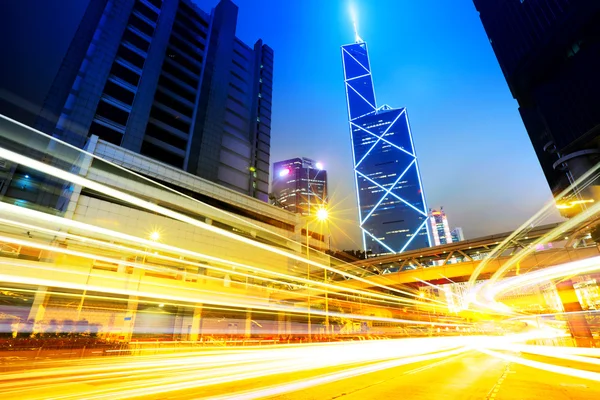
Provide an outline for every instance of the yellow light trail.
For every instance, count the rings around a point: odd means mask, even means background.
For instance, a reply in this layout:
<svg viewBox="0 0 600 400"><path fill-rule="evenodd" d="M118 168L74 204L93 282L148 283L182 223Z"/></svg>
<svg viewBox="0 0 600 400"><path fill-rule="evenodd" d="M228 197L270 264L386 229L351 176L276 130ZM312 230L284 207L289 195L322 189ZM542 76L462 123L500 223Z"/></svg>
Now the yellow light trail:
<svg viewBox="0 0 600 400"><path fill-rule="evenodd" d="M416 369L412 373L430 368L473 349L491 356L535 368L598 382L600 374L588 371L529 360L501 353L490 349L527 350L535 346L527 346L518 344L533 338L551 337L558 332L550 330L538 330L522 334L502 337L486 336L407 339L376 341L274 346L262 348L208 349L167 354L139 356L107 357L72 360L43 361L36 369L4 373L0 386L4 399L40 399L44 398L63 399L119 399L143 396L155 396L185 390L215 387L215 399L242 398L250 399L286 393L399 366L428 361L441 360ZM284 383L277 385L266 383L263 378L326 368L338 369L329 373L301 380L285 379ZM258 388L217 396L219 385L245 381L252 382L258 378ZM65 383L77 382L70 386Z"/></svg>
<svg viewBox="0 0 600 400"><path fill-rule="evenodd" d="M64 232L40 227L35 225L0 218L0 222L11 226L15 226L35 232L42 232L50 235L73 239L88 245L93 244L97 246L134 254L147 256L184 265L209 269L227 274L262 280L268 282L287 285L301 289L306 287L287 281L282 281L253 274L246 273L233 269L226 269L207 264L203 264L187 260L181 259L181 255L192 256L226 264L232 264L233 262L199 253L187 251L183 249L166 245L153 244L155 247L179 254L179 257L173 257L144 250L129 247L122 245ZM157 268L142 264L127 261L119 259L100 256L96 253L73 252L53 246L42 245L37 242L20 240L10 237L2 237L5 241L53 251L76 255L86 258L93 259L130 266L136 268L148 270L157 270ZM334 290L329 290L318 288L311 288L311 291L333 294L342 290L339 286L319 281L310 280L300 277L278 273L238 263L234 263L235 266L247 269L260 270L278 277L312 284ZM422 303L414 300L376 294L371 292L354 289L343 289L348 292L366 296L375 297L374 301L390 305L397 305L398 303L417 304ZM37 211L29 210L25 211L21 208L9 205L5 208L0 202L0 209L9 213L30 213L33 218L42 219L44 214L36 216ZM132 243L140 239L134 236L122 235L115 231L110 231L113 237L120 237ZM217 280L218 278L211 277L195 273L187 272L187 276L195 276L196 278ZM53 220L58 219L57 223L69 226L69 220L51 216ZM286 290L273 288L272 291L289 294ZM83 227L88 228L89 233L94 231L93 226L83 224ZM264 288L254 284L247 285L259 288ZM82 227L82 223L77 223L76 226Z"/></svg>
<svg viewBox="0 0 600 400"><path fill-rule="evenodd" d="M295 281L331 289L335 292L350 292L360 295L372 297L397 303L403 303L422 304L417 300L410 299L344 287L318 280L310 280L305 278L264 269L253 265L248 265L213 256L184 249L115 231L52 215L0 202L0 211L4 213L27 218L33 220L42 221L83 231L91 234L100 235L113 240L117 238L129 243L134 243L144 247L152 248L195 258L203 259L248 270L253 270L283 279ZM249 277L255 277L254 275L246 274L233 270L224 270L228 273ZM194 265L209 269L217 270L215 266L195 263ZM129 250L127 247L115 245L116 249L124 251ZM58 236L67 237L67 233L56 231ZM92 241L94 240L79 236L81 241ZM409 292L394 290L404 294L416 296ZM101 242L103 246L108 247L109 243ZM53 246L52 251L62 251ZM181 260L182 265L188 262ZM38 245L32 242L32 246ZM113 260L112 262L122 262ZM445 305L440 301L439 304Z"/></svg>
<svg viewBox="0 0 600 400"><path fill-rule="evenodd" d="M479 276L489 261L493 259L504 251L509 243L535 225L538 220L555 207L555 201L559 201L594 175L600 168L600 162L583 174L580 178L567 188L560 193L552 202L548 202L542 209L524 223L490 252L489 256L478 265L471 275L468 282L468 293L474 290L476 281ZM588 208L584 211L585 219L581 214L561 225L557 228L537 241L536 244L544 243L550 237L554 238L585 220L591 216L598 212L598 205L594 205L594 210L590 212ZM494 282L502 275L497 272L494 276ZM467 300L473 299L475 295L471 294ZM522 258L516 257L515 264ZM535 246L532 246L530 251L535 250Z"/></svg>
<svg viewBox="0 0 600 400"><path fill-rule="evenodd" d="M41 172L74 184L86 187L122 201L182 222L186 223L222 236L286 257L353 279L363 282L370 283L366 279L350 274L340 270L314 261L293 253L288 252L260 242L224 230L214 226L144 200L102 184L46 164L0 147L0 157L24 165ZM415 294L382 285L375 284L374 286L397 293L412 296ZM150 243L157 243L149 240Z"/></svg>

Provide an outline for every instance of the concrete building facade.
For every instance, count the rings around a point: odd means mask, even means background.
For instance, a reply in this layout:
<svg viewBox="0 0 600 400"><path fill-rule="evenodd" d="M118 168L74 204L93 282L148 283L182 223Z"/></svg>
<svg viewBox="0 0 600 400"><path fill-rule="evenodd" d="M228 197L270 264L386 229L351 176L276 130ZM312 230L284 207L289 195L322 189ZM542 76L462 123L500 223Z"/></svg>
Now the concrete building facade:
<svg viewBox="0 0 600 400"><path fill-rule="evenodd" d="M236 38L237 6L229 0L221 0L209 15L189 0L99 0L91 2L74 37L45 102L36 126L39 130L79 147L83 146L92 134L111 143L169 164L203 178L264 201L268 201L271 113L273 74L273 50L259 40L251 47Z"/></svg>

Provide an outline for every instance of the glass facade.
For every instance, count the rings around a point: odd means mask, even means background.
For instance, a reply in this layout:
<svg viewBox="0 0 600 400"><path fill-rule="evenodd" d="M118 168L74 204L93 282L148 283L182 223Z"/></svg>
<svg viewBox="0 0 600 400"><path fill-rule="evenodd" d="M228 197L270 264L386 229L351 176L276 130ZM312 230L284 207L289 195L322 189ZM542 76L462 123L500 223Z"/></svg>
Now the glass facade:
<svg viewBox="0 0 600 400"><path fill-rule="evenodd" d="M359 217L365 250L371 250L374 255L400 252L429 246L428 215L406 108L393 109L388 106L377 107L366 43L360 42L342 46L342 57L344 69L349 119L353 150L355 175L359 208Z"/></svg>
<svg viewBox="0 0 600 400"><path fill-rule="evenodd" d="M430 224L431 224L432 242L435 246L454 242L454 237L450 229L446 214L442 209L438 210L430 210L429 216Z"/></svg>
<svg viewBox="0 0 600 400"><path fill-rule="evenodd" d="M276 205L292 212L304 215L314 214L315 210L327 204L327 171L323 170L321 163L319 163L307 158L295 158L283 161L275 162L273 166L272 195L271 201Z"/></svg>

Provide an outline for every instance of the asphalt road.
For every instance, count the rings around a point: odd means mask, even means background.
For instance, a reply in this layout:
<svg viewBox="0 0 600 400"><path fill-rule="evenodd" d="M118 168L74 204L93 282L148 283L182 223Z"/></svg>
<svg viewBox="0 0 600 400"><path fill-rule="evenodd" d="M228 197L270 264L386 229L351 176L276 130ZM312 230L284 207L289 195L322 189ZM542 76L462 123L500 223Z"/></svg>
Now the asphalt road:
<svg viewBox="0 0 600 400"><path fill-rule="evenodd" d="M388 341L381 343L356 343L332 345L286 346L244 350L220 350L139 357L106 357L90 359L40 361L33 365L0 375L0 399L112 399L136 398L153 399L190 399L235 400L264 398L281 400L340 399L444 399L561 400L600 399L600 359L594 358L568 360L542 356L499 351L486 353L461 347L448 346L449 341L420 340L416 341ZM563 367L562 374L522 365L532 361L542 367ZM588 379L573 376L582 371ZM424 344L424 350L415 348ZM392 354L397 346L398 355Z"/></svg>
<svg viewBox="0 0 600 400"><path fill-rule="evenodd" d="M340 399L347 400L382 399L422 400L426 399L479 400L587 400L600 399L600 383L548 372L509 362L474 351L435 362L416 365L410 365L386 370L278 396L272 396L267 398L282 400Z"/></svg>

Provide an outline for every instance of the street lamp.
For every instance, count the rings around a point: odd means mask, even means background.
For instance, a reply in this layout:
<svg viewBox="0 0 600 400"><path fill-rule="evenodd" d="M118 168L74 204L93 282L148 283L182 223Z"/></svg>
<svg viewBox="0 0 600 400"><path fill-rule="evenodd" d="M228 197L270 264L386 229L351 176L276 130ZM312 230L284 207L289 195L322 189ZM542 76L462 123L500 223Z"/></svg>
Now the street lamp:
<svg viewBox="0 0 600 400"><path fill-rule="evenodd" d="M306 246L307 268L307 278L310 282L310 269L311 267L308 261L310 258L310 239L309 229L310 219L311 218L307 217L306 224ZM312 342L311 310L310 305L310 289L307 285L308 320L308 336L309 342ZM325 222L328 218L328 212L325 207L321 206L316 213L316 220L320 222ZM325 317L326 333L329 334L328 303L328 294L326 290L325 294L326 298L326 312ZM324 270L324 280L326 283L327 277L327 270Z"/></svg>
<svg viewBox="0 0 600 400"><path fill-rule="evenodd" d="M160 238L160 232L157 230L153 230L149 235L149 239L154 242L158 242ZM145 247L145 250L142 262L143 265L145 265L147 254L149 250L148 247Z"/></svg>
<svg viewBox="0 0 600 400"><path fill-rule="evenodd" d="M323 222L327 220L328 218L328 212L326 208L320 207L316 214L318 220Z"/></svg>
<svg viewBox="0 0 600 400"><path fill-rule="evenodd" d="M155 242L159 240L160 238L160 233L157 231L152 231L150 235L150 240L154 241Z"/></svg>

